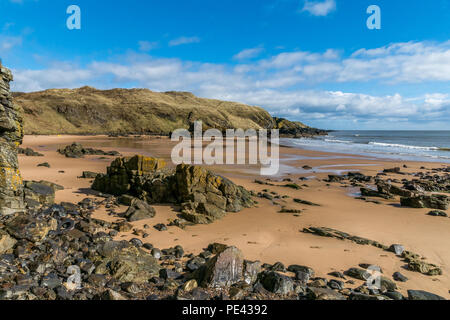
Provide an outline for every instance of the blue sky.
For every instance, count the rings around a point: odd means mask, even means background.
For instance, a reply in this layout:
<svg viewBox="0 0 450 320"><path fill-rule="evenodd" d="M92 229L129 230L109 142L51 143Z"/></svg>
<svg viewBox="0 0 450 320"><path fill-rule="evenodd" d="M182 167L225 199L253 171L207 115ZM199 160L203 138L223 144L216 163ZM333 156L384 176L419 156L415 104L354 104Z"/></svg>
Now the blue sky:
<svg viewBox="0 0 450 320"><path fill-rule="evenodd" d="M314 126L331 129L449 129L450 111L450 2L446 0L423 1L389 0L232 0L225 1L199 0L182 1L101 0L0 0L0 58L15 74L14 91L36 91L51 88L72 88L88 85L103 89L117 87L144 87L156 91L180 90L193 92L202 97L232 100L262 106L275 115L302 121ZM73 3L81 8L81 30L67 30L67 7ZM366 25L368 6L374 4L381 8L381 30L369 30Z"/></svg>

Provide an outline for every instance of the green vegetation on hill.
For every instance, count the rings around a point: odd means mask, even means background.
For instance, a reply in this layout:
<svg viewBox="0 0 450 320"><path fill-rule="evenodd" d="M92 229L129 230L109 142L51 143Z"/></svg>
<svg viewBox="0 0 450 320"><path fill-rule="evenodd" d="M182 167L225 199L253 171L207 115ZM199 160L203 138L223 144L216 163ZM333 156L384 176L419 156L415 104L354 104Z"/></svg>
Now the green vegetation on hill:
<svg viewBox="0 0 450 320"><path fill-rule="evenodd" d="M189 128L193 121L202 120L204 128L217 128L222 130L236 128L248 129L275 128L280 126L274 118L265 110L259 107L233 102L229 102L211 99L199 98L188 92L154 92L147 89L122 89L100 90L90 87L83 87L76 89L52 89L39 92L25 93L13 93L14 103L23 109L25 134L160 134L167 135L174 130L180 128ZM292 126L304 131L306 126L286 120L291 133L296 131Z"/></svg>

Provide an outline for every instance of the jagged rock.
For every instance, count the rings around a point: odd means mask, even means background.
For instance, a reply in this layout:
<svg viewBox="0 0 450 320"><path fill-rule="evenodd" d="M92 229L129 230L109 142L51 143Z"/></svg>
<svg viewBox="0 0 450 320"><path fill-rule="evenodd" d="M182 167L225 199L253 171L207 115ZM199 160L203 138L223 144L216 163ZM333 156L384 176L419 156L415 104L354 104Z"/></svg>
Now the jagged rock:
<svg viewBox="0 0 450 320"><path fill-rule="evenodd" d="M258 277L258 281L263 285L265 289L273 293L284 295L291 293L294 289L294 283L292 279L286 276L274 271L267 271L260 273Z"/></svg>
<svg viewBox="0 0 450 320"><path fill-rule="evenodd" d="M243 272L244 262L242 253L237 247L229 247L210 259L204 267L196 271L201 279L200 282L203 287L213 287L213 288L230 286L238 282L243 280Z"/></svg>
<svg viewBox="0 0 450 320"><path fill-rule="evenodd" d="M438 295L424 291L420 290L408 290L408 299L411 300L446 300L446 299Z"/></svg>
<svg viewBox="0 0 450 320"><path fill-rule="evenodd" d="M406 207L419 208L428 208L442 210L447 210L449 206L450 198L445 195L434 194L429 195L422 195L411 197L401 197L401 205Z"/></svg>
<svg viewBox="0 0 450 320"><path fill-rule="evenodd" d="M223 177L214 174L210 171L202 167L185 165L178 165L175 172L176 190L177 198L179 203L190 202L189 211L187 205L182 212L184 218L189 221L196 223L209 223L224 216L226 212L237 212L254 205L250 192Z"/></svg>
<svg viewBox="0 0 450 320"><path fill-rule="evenodd" d="M155 216L156 212L154 208L144 201L134 198L136 199L133 199L130 206L127 211L126 211L124 216L126 217L128 221L132 222L147 219L152 218Z"/></svg>
<svg viewBox="0 0 450 320"><path fill-rule="evenodd" d="M11 97L9 84L13 79L11 72L0 64L0 214L6 215L18 212L23 211L24 207L23 194L23 184L18 165L18 145L22 144L23 132L23 124L22 115L17 107L13 102Z"/></svg>
<svg viewBox="0 0 450 320"><path fill-rule="evenodd" d="M163 160L137 155L137 156L125 158L118 158L113 161L107 169L107 174L101 174L97 175L91 189L118 196L128 193L134 193L135 196L138 196L144 185L143 176L148 175L150 180L156 171L165 167L165 163Z"/></svg>
<svg viewBox="0 0 450 320"><path fill-rule="evenodd" d="M8 233L17 239L26 239L33 242L38 242L43 240L51 230L57 230L58 224L54 218L50 217L34 218L27 214L23 213L19 213L10 219L6 224L6 229Z"/></svg>
<svg viewBox="0 0 450 320"><path fill-rule="evenodd" d="M397 195L403 197L410 197L415 196L413 192L409 190L401 188L386 182L382 180L378 180L377 185L378 193L386 195L391 195L389 194Z"/></svg>
<svg viewBox="0 0 450 320"><path fill-rule="evenodd" d="M129 158L119 158L113 161L108 169L106 175L97 175L92 187L95 190L116 195L130 194L151 203L169 203L180 204L182 216L187 221L198 224L206 224L222 217L228 212L237 212L254 205L251 193L227 179L213 173L202 167L186 165L178 165L175 171L163 170L165 163L161 160L139 156Z"/></svg>

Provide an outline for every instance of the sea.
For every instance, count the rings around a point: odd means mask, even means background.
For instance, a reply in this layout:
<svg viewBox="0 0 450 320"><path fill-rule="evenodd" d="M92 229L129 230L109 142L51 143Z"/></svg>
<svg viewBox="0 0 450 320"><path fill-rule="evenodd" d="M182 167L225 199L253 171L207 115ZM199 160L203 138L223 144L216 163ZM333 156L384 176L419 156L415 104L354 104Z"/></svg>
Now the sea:
<svg viewBox="0 0 450 320"><path fill-rule="evenodd" d="M280 144L304 149L328 152L360 155L377 158L381 158L393 160L420 161L450 163L450 130L448 131L336 131L330 132L328 136L319 136L311 138L294 139L284 138L280 138Z"/></svg>

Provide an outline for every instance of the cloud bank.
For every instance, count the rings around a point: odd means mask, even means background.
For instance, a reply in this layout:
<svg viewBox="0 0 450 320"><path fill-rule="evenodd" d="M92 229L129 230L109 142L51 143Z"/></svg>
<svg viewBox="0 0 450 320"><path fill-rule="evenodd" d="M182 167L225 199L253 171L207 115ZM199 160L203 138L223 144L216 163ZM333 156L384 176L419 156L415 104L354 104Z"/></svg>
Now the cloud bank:
<svg viewBox="0 0 450 320"><path fill-rule="evenodd" d="M450 79L450 42L439 43L423 42L405 42L372 49L363 48L345 56L339 50L329 49L321 53L301 51L283 52L272 56L235 64L214 64L153 57L147 54L132 53L107 61L95 61L82 66L71 63L58 62L39 70L14 70L15 78L13 89L17 91L36 91L50 88L77 87L89 85L104 89L115 87L143 87L158 91L180 90L191 91L200 96L205 97L238 101L264 107L274 114L314 123L329 123L328 127L333 127L333 123L371 122L384 121L417 123L437 121L441 123L450 120L450 96L444 93L434 92L407 98L398 93L377 96L356 92L345 92L341 90L316 89L331 86L362 84L391 86L396 85L447 83ZM233 57L239 61L245 58L255 57L261 53L246 50Z"/></svg>

